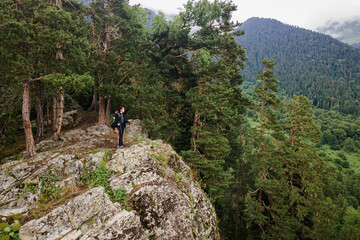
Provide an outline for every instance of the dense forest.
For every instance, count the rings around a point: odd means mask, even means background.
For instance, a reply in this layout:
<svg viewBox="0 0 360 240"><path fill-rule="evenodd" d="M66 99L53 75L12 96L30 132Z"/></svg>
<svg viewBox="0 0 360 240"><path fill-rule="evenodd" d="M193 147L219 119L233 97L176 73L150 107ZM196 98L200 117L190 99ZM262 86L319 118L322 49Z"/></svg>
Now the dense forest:
<svg viewBox="0 0 360 240"><path fill-rule="evenodd" d="M358 100L360 96L360 79L359 70L360 50L339 41L329 36L323 34L284 24L276 20L271 19L251 18L244 22L240 29L244 30L246 34L242 37L237 38L238 42L243 45L246 49L248 59L246 63L247 66L243 72L244 78L250 81L255 81L256 73L262 70L261 61L265 58L273 59L277 62L274 71L280 82L281 90L282 88L289 97L293 94L302 94L312 100L314 105L321 108L334 110L349 114L360 114L360 106Z"/></svg>
<svg viewBox="0 0 360 240"><path fill-rule="evenodd" d="M0 4L0 33L2 41L0 47L0 111L1 158L25 150L16 146L26 143L26 155L30 158L36 155L35 142L48 136L62 135L62 114L68 110L67 101L75 102L84 109L84 119L90 112L96 114L98 124L110 125L113 113L121 104L128 109L128 118L137 118L142 120L151 138L164 140L172 145L193 169L193 174L215 206L221 239L358 239L360 232L359 222L360 216L360 168L357 168L360 133L359 110L359 51L326 36L313 33L303 34L304 30L297 28L292 32L294 39L285 30L289 27L270 20L271 28L265 23L242 29L230 19L237 6L231 1L188 1L179 15L168 22L162 12L153 17L150 27L148 13L138 5L132 6L125 0L95 0L86 6L75 0L2 0ZM247 36L252 36L254 45L244 44ZM272 38L280 38L284 41L273 46ZM260 44L259 38L267 40L268 44ZM251 54L258 53L257 61ZM321 107L314 110L313 105ZM342 112L353 114L346 116Z"/></svg>

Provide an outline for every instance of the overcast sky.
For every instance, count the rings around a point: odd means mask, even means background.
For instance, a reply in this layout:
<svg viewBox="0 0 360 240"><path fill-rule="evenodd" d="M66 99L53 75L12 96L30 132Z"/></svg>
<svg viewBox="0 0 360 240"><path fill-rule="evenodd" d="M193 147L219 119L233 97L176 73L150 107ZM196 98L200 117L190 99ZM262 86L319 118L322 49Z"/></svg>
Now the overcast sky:
<svg viewBox="0 0 360 240"><path fill-rule="evenodd" d="M360 19L360 0L245 0L232 0L238 7L237 12L233 15L233 19L242 22L251 17L256 17L273 18L285 23L298 26L304 28L315 30L317 27L322 26L329 20L341 21L356 18ZM187 0L130 0L130 4L135 4L139 3L143 6L162 11L169 14L177 14Z"/></svg>

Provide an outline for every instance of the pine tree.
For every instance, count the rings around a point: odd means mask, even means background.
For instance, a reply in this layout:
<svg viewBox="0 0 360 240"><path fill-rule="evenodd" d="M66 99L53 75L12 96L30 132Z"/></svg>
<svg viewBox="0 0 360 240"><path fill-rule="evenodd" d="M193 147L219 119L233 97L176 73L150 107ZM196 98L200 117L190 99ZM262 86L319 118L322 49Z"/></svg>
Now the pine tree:
<svg viewBox="0 0 360 240"><path fill-rule="evenodd" d="M264 69L262 73L257 76L258 80L260 81L260 85L255 89L255 93L260 104L259 109L258 107L260 122L260 164L259 162L260 170L260 181L264 181L264 155L265 155L264 151L265 137L264 139L265 130L276 130L277 120L274 111L279 105L279 100L275 94L278 90L277 81L273 76L274 60L263 59ZM259 188L259 202L262 202L262 190L263 189Z"/></svg>
<svg viewBox="0 0 360 240"><path fill-rule="evenodd" d="M259 126L254 129L250 134L252 139L248 139L246 145L253 146L253 149L247 149L247 153L245 157L252 161L252 171L258 175L255 180L254 185L257 189L248 193L246 202L247 204L246 213L248 225L251 230L250 234L253 235L252 231L255 231L255 235L259 235L264 239L292 239L296 236L291 230L296 227L296 223L291 220L288 203L287 177L284 170L285 154L284 147L285 139L277 120L277 116L275 110L280 106L280 101L276 95L277 89L277 80L274 78L272 69L274 66L274 61L269 61L265 59L263 62L264 66L263 72L257 76L260 83L255 91L258 102L257 110L260 121Z"/></svg>
<svg viewBox="0 0 360 240"><path fill-rule="evenodd" d="M290 129L289 140L289 150L286 165L286 170L289 175L289 188L290 192L289 196L290 204L290 208L292 216L299 226L297 231L299 235L306 236L313 239L321 239L326 236L336 237L335 232L337 222L335 214L336 212L336 207L332 200L327 199L323 189L325 189L333 173L330 167L321 159L317 156L315 144L319 141L320 135L320 130L313 120L313 112L311 108L312 104L305 96L293 96L293 102L291 108L290 124L288 125Z"/></svg>
<svg viewBox="0 0 360 240"><path fill-rule="evenodd" d="M87 42L79 35L83 35L83 29L79 23L86 25L82 15L72 14L64 9L60 9L57 5L41 1L33 1L27 0L20 3L14 0L6 0L1 3L1 24L2 28L1 35L2 40L1 47L1 54L2 64L1 71L4 81L16 86L23 82L23 117L27 146L27 155L30 157L35 154L34 142L30 122L30 100L31 86L36 82L41 81L47 76L57 73L66 74L79 73L83 74L85 53L87 46ZM65 54L60 58L56 56L59 54L59 45Z"/></svg>
<svg viewBox="0 0 360 240"><path fill-rule="evenodd" d="M204 182L205 188L215 199L221 195L223 190L228 188L228 182L221 180L227 178L224 169L225 162L229 157L231 150L228 135L235 127L234 122L239 120L242 112L241 92L237 87L241 84L242 78L239 72L245 59L244 50L241 46L237 45L234 36L240 32L231 32L237 25L230 21L231 13L237 9L232 3L218 2L211 3L207 1L189 2L185 5L185 11L180 14L184 27L198 26L198 31L190 35L187 51L183 56L187 58L191 76L185 100L190 104L193 117L191 132L191 145L190 150L183 153L189 163L198 170Z"/></svg>

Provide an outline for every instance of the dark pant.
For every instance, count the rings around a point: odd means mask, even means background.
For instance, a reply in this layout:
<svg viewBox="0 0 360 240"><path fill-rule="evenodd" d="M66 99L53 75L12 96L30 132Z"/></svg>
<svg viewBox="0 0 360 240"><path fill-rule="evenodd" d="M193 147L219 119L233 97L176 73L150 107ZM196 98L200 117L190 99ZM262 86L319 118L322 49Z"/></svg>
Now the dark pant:
<svg viewBox="0 0 360 240"><path fill-rule="evenodd" d="M125 126L121 125L123 126L118 127L119 137L118 144L119 146L123 146L123 136L125 131L123 130L125 130Z"/></svg>

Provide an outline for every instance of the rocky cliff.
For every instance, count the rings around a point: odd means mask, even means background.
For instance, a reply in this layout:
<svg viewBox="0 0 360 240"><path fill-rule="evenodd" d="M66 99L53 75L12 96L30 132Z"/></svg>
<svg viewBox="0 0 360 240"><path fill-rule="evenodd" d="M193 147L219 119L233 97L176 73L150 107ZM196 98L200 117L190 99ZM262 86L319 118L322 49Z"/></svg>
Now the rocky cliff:
<svg viewBox="0 0 360 240"><path fill-rule="evenodd" d="M76 129L68 131L59 139L47 139L36 145L38 154L30 159L23 158L19 155L6 159L6 163L0 166L0 214L9 234L19 234L20 239L189 239L219 239L214 208L204 193L192 177L191 170L171 147L160 140L154 141L148 139L136 121L132 126L125 140L125 149L116 149L116 134L107 126L94 126L84 129ZM20 219L21 227L19 233L14 230L19 221L13 219Z"/></svg>

